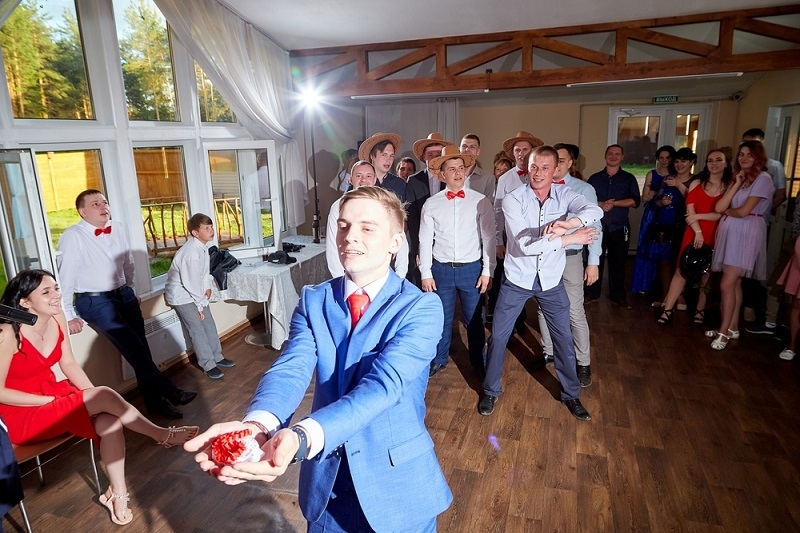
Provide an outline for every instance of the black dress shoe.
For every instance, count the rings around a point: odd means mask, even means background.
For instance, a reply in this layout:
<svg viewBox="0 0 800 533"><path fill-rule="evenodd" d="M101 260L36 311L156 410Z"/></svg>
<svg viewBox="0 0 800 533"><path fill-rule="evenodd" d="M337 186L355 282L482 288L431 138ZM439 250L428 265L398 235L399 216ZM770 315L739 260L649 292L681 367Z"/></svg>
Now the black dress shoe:
<svg viewBox="0 0 800 533"><path fill-rule="evenodd" d="M216 366L218 367L225 368L231 368L235 366L235 362L226 358L221 359L221 360L216 362Z"/></svg>
<svg viewBox="0 0 800 533"><path fill-rule="evenodd" d="M480 415L487 416L492 414L497 397L486 394L481 398L478 407L478 411Z"/></svg>
<svg viewBox="0 0 800 533"><path fill-rule="evenodd" d="M174 405L185 405L189 403L194 400L198 393L194 391L188 391L180 389L176 389L175 391L169 394L170 395L165 398Z"/></svg>
<svg viewBox="0 0 800 533"><path fill-rule="evenodd" d="M586 387L590 386L592 382L591 371L590 366L577 365L577 374L581 387Z"/></svg>
<svg viewBox="0 0 800 533"><path fill-rule="evenodd" d="M570 411L573 416L579 420L586 421L592 419L588 411L582 405L579 399L575 398L577 399L565 400L563 402L567 407Z"/></svg>
<svg viewBox="0 0 800 533"><path fill-rule="evenodd" d="M543 360L544 358L545 365L550 366L554 365L554 356L549 354L544 353L543 356Z"/></svg>
<svg viewBox="0 0 800 533"><path fill-rule="evenodd" d="M433 376L446 368L446 365L441 364L437 363L432 363L430 364L429 373L429 378Z"/></svg>
<svg viewBox="0 0 800 533"><path fill-rule="evenodd" d="M167 401L162 401L154 406L148 408L148 413L152 415L158 415L168 419L179 419L183 417L182 412L177 409Z"/></svg>

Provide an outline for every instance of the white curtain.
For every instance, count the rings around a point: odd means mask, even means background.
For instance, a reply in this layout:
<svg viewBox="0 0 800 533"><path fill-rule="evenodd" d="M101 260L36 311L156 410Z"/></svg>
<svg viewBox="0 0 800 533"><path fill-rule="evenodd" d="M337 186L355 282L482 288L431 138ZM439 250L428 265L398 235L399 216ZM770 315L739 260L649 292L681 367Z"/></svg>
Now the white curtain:
<svg viewBox="0 0 800 533"><path fill-rule="evenodd" d="M2 26L11 14L16 7L21 3L21 0L0 0L0 26Z"/></svg>
<svg viewBox="0 0 800 533"><path fill-rule="evenodd" d="M390 132L399 134L403 140L403 144L395 159L397 161L402 156L409 156L416 159L412 150L413 144L416 140L425 138L432 132L440 132L443 138L456 143L460 142L458 122L458 102L456 98L437 99L436 102L405 101L394 103L371 104L366 106L365 114L367 131L366 137L378 132Z"/></svg>
<svg viewBox="0 0 800 533"><path fill-rule="evenodd" d="M300 123L293 92L288 53L217 0L154 0L175 34L197 62L235 112L240 122L255 139L272 139L281 145L281 171L283 176L288 227L293 228L305 222L305 204L308 198L308 186L300 151L293 135Z"/></svg>

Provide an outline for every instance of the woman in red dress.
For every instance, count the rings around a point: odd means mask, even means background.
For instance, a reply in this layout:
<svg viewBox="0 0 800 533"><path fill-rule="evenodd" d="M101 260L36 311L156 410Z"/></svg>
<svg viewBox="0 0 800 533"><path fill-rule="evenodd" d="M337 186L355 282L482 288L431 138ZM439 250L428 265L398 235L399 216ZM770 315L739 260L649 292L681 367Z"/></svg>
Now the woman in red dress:
<svg viewBox="0 0 800 533"><path fill-rule="evenodd" d="M52 273L41 270L29 270L21 272L9 282L0 302L4 305L26 311L38 316L35 325L0 323L0 416L6 422L11 443L24 444L46 440L68 433L99 441L100 454L110 481L109 489L100 497L101 504L108 508L114 523L123 525L132 521L132 514L127 505L128 495L124 472L125 446L123 427L148 436L164 447L179 445L197 434L199 427L193 426L163 428L153 424L114 390L104 386L95 387L73 356L70 344L64 333L68 330L61 306L61 294ZM58 382L52 368L57 363L67 379Z"/></svg>
<svg viewBox="0 0 800 533"><path fill-rule="evenodd" d="M686 199L686 221L687 225L680 248L681 252L691 243L696 249L706 244L713 248L716 230L722 215L715 211L716 204L733 180L731 167L723 151L713 149L708 155L705 167L690 184ZM657 321L660 326L670 325L674 317L674 306L685 286L686 280L678 267L673 276L664 303L664 310ZM706 298L705 288L708 277L708 272L703 277L694 319L697 324L703 324Z"/></svg>

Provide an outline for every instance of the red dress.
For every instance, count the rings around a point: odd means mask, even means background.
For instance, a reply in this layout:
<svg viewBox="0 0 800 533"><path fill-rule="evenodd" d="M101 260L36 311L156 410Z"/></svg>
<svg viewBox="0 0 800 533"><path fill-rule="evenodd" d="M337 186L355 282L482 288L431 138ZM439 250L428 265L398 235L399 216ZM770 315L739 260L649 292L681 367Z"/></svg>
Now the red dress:
<svg viewBox="0 0 800 533"><path fill-rule="evenodd" d="M17 406L0 403L0 415L6 424L11 442L15 444L25 444L47 440L68 433L98 440L83 400L82 391L74 386L67 380L57 381L51 367L61 360L64 335L59 325L59 337L55 347L49 357L45 357L25 338L21 336L21 349L12 356L5 384L7 388L29 393L56 397L52 402L39 406Z"/></svg>
<svg viewBox="0 0 800 533"><path fill-rule="evenodd" d="M715 212L715 206L723 194L713 197L708 195L702 183L688 192L685 203L686 205L693 204L694 208L696 214L705 214ZM703 235L704 243L713 248L715 241L716 230L720 220L698 220ZM681 245L680 250L681 254L685 250L686 246L694 242L695 235L694 230L690 225L687 225Z"/></svg>

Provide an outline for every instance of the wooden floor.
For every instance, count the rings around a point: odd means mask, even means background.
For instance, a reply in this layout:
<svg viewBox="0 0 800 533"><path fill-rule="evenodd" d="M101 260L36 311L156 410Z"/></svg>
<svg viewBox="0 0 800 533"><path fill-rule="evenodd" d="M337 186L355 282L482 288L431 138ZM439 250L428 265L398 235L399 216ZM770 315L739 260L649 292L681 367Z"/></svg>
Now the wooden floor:
<svg viewBox="0 0 800 533"><path fill-rule="evenodd" d="M777 532L800 531L800 361L784 362L776 356L783 346L772 338L745 334L722 352L711 351L701 329L690 326L688 313L678 312L672 329L656 328L654 311L642 300L632 299L634 310L622 311L604 299L586 307L592 329L594 382L580 397L594 418L589 422L577 422L557 400L559 387L551 369L531 370L540 352L534 327L510 342L504 378L504 392L490 418L477 414L479 384L470 372L461 329L453 346L454 361L429 384L427 422L455 499L438 521L440 532L608 531ZM128 467L134 522L123 530L130 532L306 531L297 505L297 471L274 483L228 487L214 481L195 466L192 457L179 449L162 450L137 434L128 433ZM25 479L26 500L35 531L120 531L96 500L86 452L81 446L46 467L47 486L40 488L34 474ZM221 381L210 382L195 366L183 366L172 376L180 386L200 390L201 396L184 409L187 423L201 424L240 418L261 375L278 353L243 343L249 328L223 343L226 355L238 363ZM22 531L18 508L2 520L6 531Z"/></svg>

